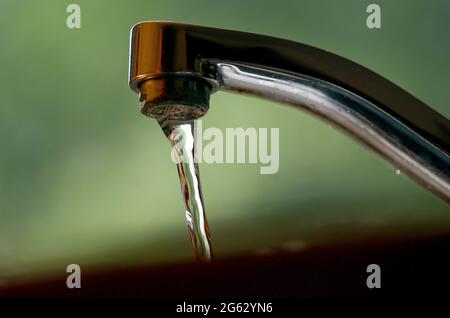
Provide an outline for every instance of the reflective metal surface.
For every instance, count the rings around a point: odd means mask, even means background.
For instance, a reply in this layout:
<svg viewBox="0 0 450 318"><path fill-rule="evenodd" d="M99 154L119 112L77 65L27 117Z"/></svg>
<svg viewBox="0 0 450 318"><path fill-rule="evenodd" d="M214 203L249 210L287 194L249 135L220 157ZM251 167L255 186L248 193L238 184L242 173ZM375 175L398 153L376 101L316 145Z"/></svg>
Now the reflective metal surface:
<svg viewBox="0 0 450 318"><path fill-rule="evenodd" d="M249 33L164 22L143 22L134 26L131 35L129 83L132 89L140 93L146 109L151 109L154 100L157 107L169 95L181 98L172 98L171 104L189 104L190 108L182 108L187 120L203 115L207 109L202 104L216 88L249 93L273 100L298 106L334 123L358 139L446 201L450 203L450 121L388 80L357 64L331 53L296 42ZM190 85L190 90L180 94L167 94L167 87L176 87L169 83L179 77L187 80L208 82L210 86L206 91L203 85ZM166 81L164 85L160 85L161 78ZM199 98L203 93L205 98Z"/></svg>
<svg viewBox="0 0 450 318"><path fill-rule="evenodd" d="M418 134L390 116L368 101L348 91L327 82L309 77L299 75L295 76L245 65L217 62L215 66L222 89L253 94L268 99L292 105L306 110L340 127L388 160L398 169L404 172L448 202L450 202L450 157L439 149L422 138Z"/></svg>

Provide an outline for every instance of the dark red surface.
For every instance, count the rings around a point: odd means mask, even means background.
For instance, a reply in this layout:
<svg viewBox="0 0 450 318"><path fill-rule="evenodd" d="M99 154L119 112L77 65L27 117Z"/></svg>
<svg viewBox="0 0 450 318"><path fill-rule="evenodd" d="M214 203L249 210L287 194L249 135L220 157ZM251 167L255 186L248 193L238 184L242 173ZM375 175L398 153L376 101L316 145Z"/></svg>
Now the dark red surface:
<svg viewBox="0 0 450 318"><path fill-rule="evenodd" d="M266 256L249 256L219 260L209 264L190 263L152 267L138 267L82 274L82 289L67 289L65 276L0 290L0 297L116 297L130 296L145 297L266 297L272 298L357 297L386 297L390 298L407 297L444 297L450 281L450 263L447 255L450 250L450 236L434 238L376 242L361 244L331 246L308 249L301 253ZM366 267L371 263L379 264L381 268L381 289L368 289L366 285Z"/></svg>

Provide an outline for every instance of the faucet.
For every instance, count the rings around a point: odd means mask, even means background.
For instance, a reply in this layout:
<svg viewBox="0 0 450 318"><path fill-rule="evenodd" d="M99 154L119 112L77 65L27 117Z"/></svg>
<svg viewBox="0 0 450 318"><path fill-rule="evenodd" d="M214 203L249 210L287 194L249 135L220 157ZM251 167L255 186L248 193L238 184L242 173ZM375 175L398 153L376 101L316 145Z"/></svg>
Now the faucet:
<svg viewBox="0 0 450 318"><path fill-rule="evenodd" d="M340 128L404 172L414 180L445 201L450 204L450 121L396 85L373 72L351 61L326 51L303 44L283 39L243 32L176 23L151 21L138 23L131 30L129 86L140 95L140 109L143 114L152 117L181 122L196 119L206 114L209 108L209 95L218 90L246 93L293 106L307 111Z"/></svg>

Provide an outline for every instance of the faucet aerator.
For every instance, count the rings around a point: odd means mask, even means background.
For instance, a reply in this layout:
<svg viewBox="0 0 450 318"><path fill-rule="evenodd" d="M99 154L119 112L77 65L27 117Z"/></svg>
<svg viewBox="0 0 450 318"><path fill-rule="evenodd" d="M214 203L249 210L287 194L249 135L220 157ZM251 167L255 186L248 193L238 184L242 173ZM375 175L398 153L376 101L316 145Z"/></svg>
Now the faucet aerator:
<svg viewBox="0 0 450 318"><path fill-rule="evenodd" d="M141 113L145 115L156 119L160 125L164 123L173 122L181 123L200 118L206 114L209 108L209 97L212 90L212 86L207 80L192 76L172 75L161 77L148 79L139 85L141 108Z"/></svg>

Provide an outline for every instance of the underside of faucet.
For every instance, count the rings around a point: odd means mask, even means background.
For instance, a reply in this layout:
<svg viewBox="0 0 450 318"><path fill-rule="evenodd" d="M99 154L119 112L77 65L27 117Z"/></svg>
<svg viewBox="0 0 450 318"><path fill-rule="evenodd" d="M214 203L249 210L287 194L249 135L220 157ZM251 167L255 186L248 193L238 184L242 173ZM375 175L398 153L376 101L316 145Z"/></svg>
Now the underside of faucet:
<svg viewBox="0 0 450 318"><path fill-rule="evenodd" d="M338 126L403 171L425 187L446 201L450 203L450 124L447 119L399 87L371 71L353 62L328 52L292 41L248 33L165 22L142 22L133 27L131 35L129 83L132 89L140 94L141 112L160 121L186 121L202 117L209 109L209 95L218 89L247 93L294 106L308 111Z"/></svg>

